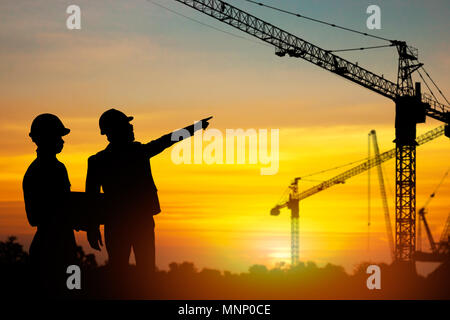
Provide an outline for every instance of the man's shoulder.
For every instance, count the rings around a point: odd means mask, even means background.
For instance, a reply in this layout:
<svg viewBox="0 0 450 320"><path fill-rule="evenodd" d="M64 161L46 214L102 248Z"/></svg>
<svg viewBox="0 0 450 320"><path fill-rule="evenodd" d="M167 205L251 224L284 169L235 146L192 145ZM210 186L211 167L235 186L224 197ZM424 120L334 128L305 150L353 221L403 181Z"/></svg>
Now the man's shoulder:
<svg viewBox="0 0 450 320"><path fill-rule="evenodd" d="M39 163L36 158L29 166L26 171L24 176L24 180L26 180L33 176L34 175L39 171Z"/></svg>
<svg viewBox="0 0 450 320"><path fill-rule="evenodd" d="M117 155L117 151L114 151L109 144L106 148L89 157L88 160L89 163L95 163L105 161L107 161L109 158L114 157ZM134 151L138 151L142 150L145 145L140 142L136 141L134 141L131 145L131 149L128 149Z"/></svg>
<svg viewBox="0 0 450 320"><path fill-rule="evenodd" d="M30 164L28 167L27 172L30 171L30 172L37 169L39 166L39 162L37 158L35 158Z"/></svg>
<svg viewBox="0 0 450 320"><path fill-rule="evenodd" d="M88 158L88 162L95 162L102 161L106 156L107 158L108 153L108 149L106 147L105 149L100 151L93 155L92 155Z"/></svg>
<svg viewBox="0 0 450 320"><path fill-rule="evenodd" d="M64 163L57 159L56 161L56 165L58 168L65 169L66 171L66 167Z"/></svg>
<svg viewBox="0 0 450 320"><path fill-rule="evenodd" d="M24 185L29 182L38 181L42 179L46 179L50 176L55 175L62 174L67 176L67 171L66 166L62 162L57 159L54 161L49 162L36 158L29 166L26 171L23 180Z"/></svg>

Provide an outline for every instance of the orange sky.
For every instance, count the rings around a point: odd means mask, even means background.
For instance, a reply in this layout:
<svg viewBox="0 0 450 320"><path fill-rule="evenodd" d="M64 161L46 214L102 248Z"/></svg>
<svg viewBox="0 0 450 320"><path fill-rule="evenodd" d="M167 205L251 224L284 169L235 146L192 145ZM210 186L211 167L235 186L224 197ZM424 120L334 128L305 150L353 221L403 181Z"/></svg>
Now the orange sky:
<svg viewBox="0 0 450 320"><path fill-rule="evenodd" d="M0 238L16 233L21 241L28 244L34 230L27 225L22 203L21 182L25 170L34 157L35 147L27 135L32 118L43 111L57 114L72 131L59 159L66 164L74 191L83 191L88 156L107 146L104 137L99 134L98 117L107 108L114 106L135 117L134 123L137 140L144 142L209 115L215 115L210 127L224 130L228 128L280 129L280 158L279 173L272 176L260 176L260 165L173 165L169 150L151 160L153 173L158 187L163 211L157 218L157 265L164 269L172 261L192 261L198 266L244 272L252 263L272 265L279 261L289 262L289 212L284 210L278 218L268 214L293 178L367 157L367 133L376 128L381 151L393 148L394 104L390 101L303 61L275 57L272 48L229 36L183 19L142 1L136 3L79 1L83 15L82 31L65 30L65 2L35 1L4 1L0 6L0 41L0 106L3 113L0 122ZM300 202L300 259L341 264L349 270L361 260L390 261L377 180L373 178L373 211L370 247L367 251L367 174L363 175ZM420 33L404 30L404 22L388 20L381 33L410 41L421 49L421 59L445 93L449 83L448 33L429 38L429 29L423 28ZM450 158L448 139L441 137L417 149L417 205L423 204L447 169ZM450 186L448 180L430 205L428 218L434 235L438 237L448 214ZM367 61L373 71L394 77L396 58L394 50L380 55L370 53L344 57L357 61ZM435 7L427 10L416 25L423 26L432 18L447 31L450 23L438 12L448 10L448 4L436 2ZM352 43L339 44L342 34L335 39L331 35L311 32L315 25L300 25L319 45L329 43L341 47ZM166 2L172 9L228 31L232 31L179 5ZM389 204L393 204L394 161L390 160L384 167L387 177ZM339 11L333 21L361 29L365 25L358 24ZM323 17L327 16L326 3L322 7L299 8ZM419 135L439 125L436 121L429 120L418 127ZM313 178L326 180L340 170ZM341 4L349 10L358 10L345 1ZM287 23L278 16L274 16L272 22ZM300 184L301 189L312 186L311 181ZM80 243L85 244L85 235L79 234ZM399 10L397 6L385 9Z"/></svg>

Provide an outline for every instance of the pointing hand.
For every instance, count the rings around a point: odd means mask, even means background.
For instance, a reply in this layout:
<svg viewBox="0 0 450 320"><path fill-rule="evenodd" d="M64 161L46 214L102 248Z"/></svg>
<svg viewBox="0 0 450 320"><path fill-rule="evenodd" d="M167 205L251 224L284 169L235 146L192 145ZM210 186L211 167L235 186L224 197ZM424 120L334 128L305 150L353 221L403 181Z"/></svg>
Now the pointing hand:
<svg viewBox="0 0 450 320"><path fill-rule="evenodd" d="M202 123L202 129L205 130L209 125L209 120L213 118L213 116L210 116L210 117L202 119L201 121Z"/></svg>

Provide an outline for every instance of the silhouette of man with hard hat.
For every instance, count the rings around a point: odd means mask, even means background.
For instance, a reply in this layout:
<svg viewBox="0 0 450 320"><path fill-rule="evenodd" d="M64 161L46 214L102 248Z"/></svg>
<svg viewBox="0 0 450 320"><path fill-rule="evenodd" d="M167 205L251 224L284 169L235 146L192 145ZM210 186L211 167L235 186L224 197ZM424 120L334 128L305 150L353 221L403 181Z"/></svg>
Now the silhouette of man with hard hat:
<svg viewBox="0 0 450 320"><path fill-rule="evenodd" d="M109 256L109 262L112 268L122 270L127 267L132 247L135 255L137 271L143 275L151 275L155 268L155 246L154 221L153 216L161 212L157 191L152 175L150 163L150 158L160 153L177 142L172 140L172 132L145 144L135 141L134 130L131 122L133 118L116 109L110 109L103 113L99 120L101 134L106 136L109 143L105 149L89 158L86 185L86 193L100 193L102 188L111 208L104 226L105 245ZM99 228L96 226L88 231L88 240L92 248L99 250L102 243ZM207 128L211 117L203 120L197 125L192 125L182 129L187 135L176 135L182 138L193 135L196 130Z"/></svg>
<svg viewBox="0 0 450 320"><path fill-rule="evenodd" d="M29 135L37 147L37 157L28 168L23 179L23 190L26 212L29 224L38 228L29 249L31 265L39 278L41 287L52 292L65 286L65 274L67 266L73 264L76 260L76 244L73 230L69 222L69 218L64 210L64 200L70 192L70 184L66 167L55 156L62 151L64 143L63 137L70 132L56 115L46 113L38 116L33 120Z"/></svg>

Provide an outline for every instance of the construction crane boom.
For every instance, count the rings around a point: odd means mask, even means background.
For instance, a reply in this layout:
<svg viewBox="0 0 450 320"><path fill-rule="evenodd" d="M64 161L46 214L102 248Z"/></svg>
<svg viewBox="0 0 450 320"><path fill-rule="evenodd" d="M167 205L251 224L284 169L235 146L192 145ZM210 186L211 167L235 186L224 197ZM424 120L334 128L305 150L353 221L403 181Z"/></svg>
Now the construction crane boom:
<svg viewBox="0 0 450 320"><path fill-rule="evenodd" d="M436 250L436 243L435 243L429 226L427 220L424 215L424 214L423 210L421 213L419 210L419 215L421 215L422 221L425 228L430 245L432 251L435 252Z"/></svg>
<svg viewBox="0 0 450 320"><path fill-rule="evenodd" d="M395 249L394 240L391 223L389 209L384 181L383 171L382 167L381 162L377 167L382 203L384 212L386 231L387 236L392 260L395 260ZM373 129L370 133L372 140L373 145L375 154L375 158L379 160L380 158L380 153L376 133Z"/></svg>
<svg viewBox="0 0 450 320"><path fill-rule="evenodd" d="M221 0L175 0L255 37L274 46L279 57L287 54L291 57L301 58L360 85L395 101L400 96L414 96L415 92L411 85L405 86L388 80L358 65L340 57L307 41L277 27ZM435 119L448 123L449 107L435 100L427 95L422 95L422 101L426 103L425 111L427 115ZM392 44L396 46L402 59L417 60L417 53L415 49L407 46L405 42L393 40ZM412 65L404 65L405 77L405 81L413 68L418 68L422 64Z"/></svg>
<svg viewBox="0 0 450 320"><path fill-rule="evenodd" d="M377 157L372 157L365 162L358 165L334 177L295 195L294 199L302 200L331 187L335 185L345 183L346 180L370 169L382 163L395 157L396 153L396 149L395 148L382 153ZM422 145L444 134L445 126L442 125L416 138L417 145ZM288 201L287 201L274 207L274 209L281 209L288 206ZM302 178L295 178L293 184L297 184L298 180Z"/></svg>

